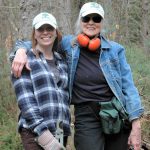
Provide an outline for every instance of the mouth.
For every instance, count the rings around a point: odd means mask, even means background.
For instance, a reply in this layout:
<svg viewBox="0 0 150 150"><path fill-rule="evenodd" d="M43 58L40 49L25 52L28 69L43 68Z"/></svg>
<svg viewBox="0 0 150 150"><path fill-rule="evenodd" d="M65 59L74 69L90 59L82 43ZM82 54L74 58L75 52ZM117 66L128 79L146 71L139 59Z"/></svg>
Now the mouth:
<svg viewBox="0 0 150 150"><path fill-rule="evenodd" d="M95 30L95 28L93 27L87 27L88 30Z"/></svg>
<svg viewBox="0 0 150 150"><path fill-rule="evenodd" d="M49 36L47 37L41 37L41 39L46 40L48 40L52 38L53 37Z"/></svg>

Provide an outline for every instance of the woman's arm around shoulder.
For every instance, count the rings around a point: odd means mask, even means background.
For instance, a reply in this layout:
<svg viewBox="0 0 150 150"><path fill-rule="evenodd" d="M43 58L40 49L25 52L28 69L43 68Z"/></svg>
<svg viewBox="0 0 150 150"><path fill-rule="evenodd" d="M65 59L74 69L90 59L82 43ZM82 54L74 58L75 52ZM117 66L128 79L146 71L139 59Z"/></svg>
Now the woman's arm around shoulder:
<svg viewBox="0 0 150 150"><path fill-rule="evenodd" d="M72 45L72 41L75 37L72 35L67 35L63 37L61 42L61 46L62 50L66 51L70 50Z"/></svg>
<svg viewBox="0 0 150 150"><path fill-rule="evenodd" d="M23 50L27 53L31 48L31 41L28 41L18 40L16 41L11 53L10 54L9 58L11 62L12 62L15 56L16 52L20 49L25 49Z"/></svg>
<svg viewBox="0 0 150 150"><path fill-rule="evenodd" d="M16 77L20 77L21 75L22 70L25 65L26 69L30 70L30 68L28 62L26 53L31 49L31 41L24 41L18 40L17 42L16 40L15 46L12 52L11 53L9 58L12 63L12 71Z"/></svg>

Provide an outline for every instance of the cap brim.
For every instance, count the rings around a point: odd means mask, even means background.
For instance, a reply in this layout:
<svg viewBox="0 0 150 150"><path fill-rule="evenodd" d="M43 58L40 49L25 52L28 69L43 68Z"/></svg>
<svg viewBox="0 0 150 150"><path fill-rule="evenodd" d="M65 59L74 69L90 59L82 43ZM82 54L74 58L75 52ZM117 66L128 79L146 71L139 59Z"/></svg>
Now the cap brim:
<svg viewBox="0 0 150 150"><path fill-rule="evenodd" d="M99 14L103 19L104 17L104 15L99 11L94 9L93 11L92 9L87 11L86 11L81 14L82 17L86 16L90 14L94 14L92 13Z"/></svg>
<svg viewBox="0 0 150 150"><path fill-rule="evenodd" d="M45 24L49 24L50 25L56 29L58 27L56 25L49 21L44 21L40 22L35 25L35 29L37 29L41 27L41 26Z"/></svg>

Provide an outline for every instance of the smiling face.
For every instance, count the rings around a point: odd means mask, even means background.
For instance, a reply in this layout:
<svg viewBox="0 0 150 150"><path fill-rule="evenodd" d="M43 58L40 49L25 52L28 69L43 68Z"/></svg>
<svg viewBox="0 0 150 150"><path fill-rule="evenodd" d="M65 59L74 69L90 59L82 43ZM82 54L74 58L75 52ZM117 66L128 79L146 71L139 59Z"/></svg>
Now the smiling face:
<svg viewBox="0 0 150 150"><path fill-rule="evenodd" d="M35 38L37 42L37 44L41 47L52 47L57 36L56 29L55 29L51 26L47 24L45 24L40 27L41 28L35 29L34 39Z"/></svg>
<svg viewBox="0 0 150 150"><path fill-rule="evenodd" d="M100 33L102 26L101 20L102 20L101 16L97 14L91 14L86 16L81 18L81 23L80 21L81 28L83 33L90 37L94 37L98 35Z"/></svg>

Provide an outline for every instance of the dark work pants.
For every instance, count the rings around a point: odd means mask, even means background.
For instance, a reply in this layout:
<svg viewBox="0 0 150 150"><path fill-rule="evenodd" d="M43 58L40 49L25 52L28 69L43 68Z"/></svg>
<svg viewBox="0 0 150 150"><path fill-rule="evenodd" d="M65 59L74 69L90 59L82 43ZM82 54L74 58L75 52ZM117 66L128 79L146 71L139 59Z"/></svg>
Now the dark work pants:
<svg viewBox="0 0 150 150"><path fill-rule="evenodd" d="M128 137L130 133L130 130L125 131L127 132L122 131L118 134L112 135L104 135L102 132L99 115L98 114L100 109L98 104L96 108L95 106L96 111L91 108L91 104L89 103L84 103L86 104L76 105L75 106L75 130L74 141L76 150L127 150L127 143Z"/></svg>
<svg viewBox="0 0 150 150"><path fill-rule="evenodd" d="M42 146L40 146L36 143L34 139L36 136L36 135L29 130L24 128L22 128L20 133L23 146L24 150L42 150L44 149L40 147Z"/></svg>
<svg viewBox="0 0 150 150"><path fill-rule="evenodd" d="M22 128L20 133L23 146L24 150L42 150L44 149L40 147L42 146L40 146L36 143L34 139L35 139L36 135L34 133L27 129L23 128ZM66 146L67 142L67 137L64 137L64 146Z"/></svg>

